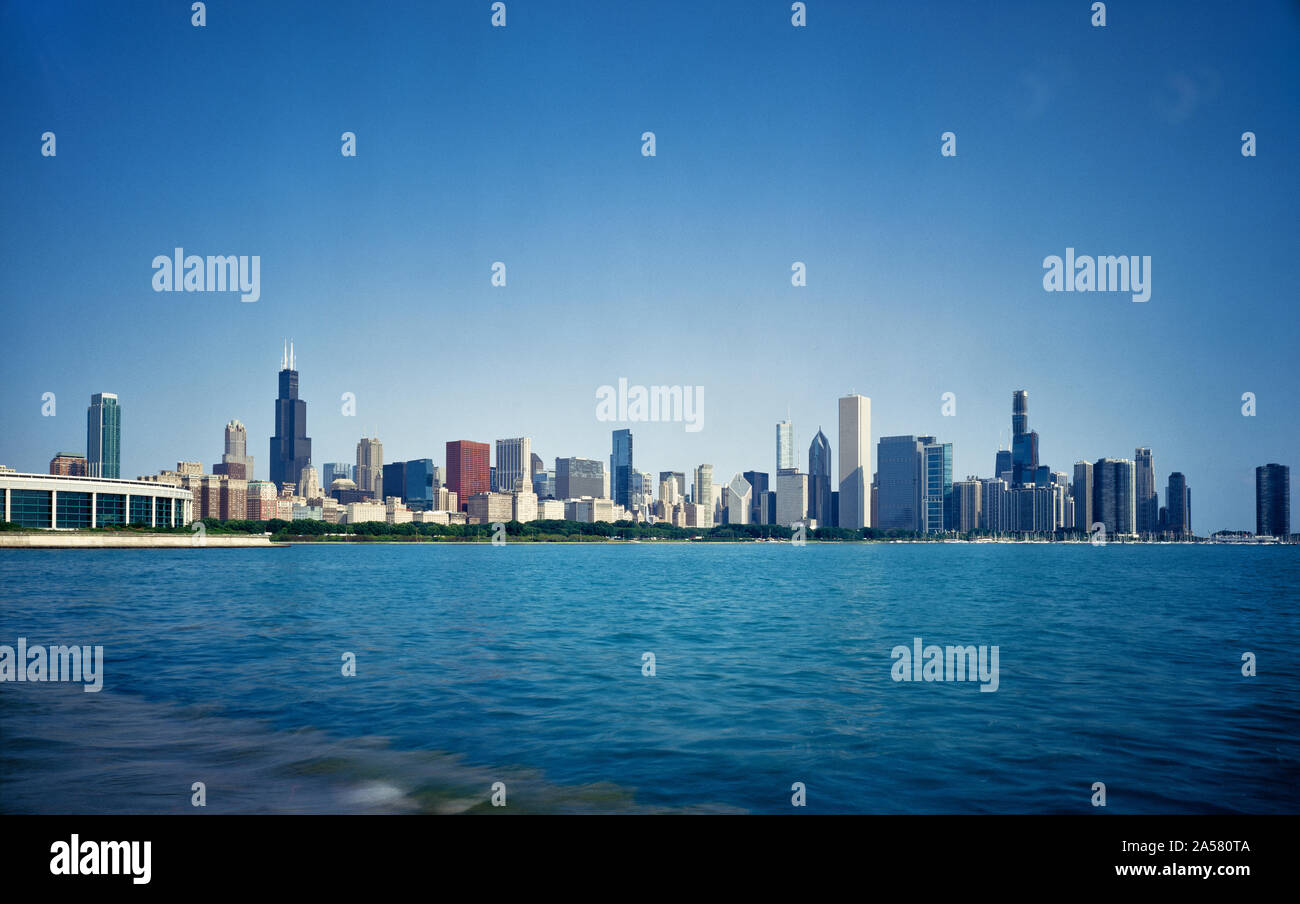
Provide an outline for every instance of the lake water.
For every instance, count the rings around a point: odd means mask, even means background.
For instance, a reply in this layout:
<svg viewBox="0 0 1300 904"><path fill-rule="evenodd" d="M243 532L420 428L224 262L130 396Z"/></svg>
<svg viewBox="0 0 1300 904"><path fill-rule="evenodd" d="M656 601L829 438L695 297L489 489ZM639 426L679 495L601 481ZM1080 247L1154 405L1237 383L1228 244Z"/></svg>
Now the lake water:
<svg viewBox="0 0 1300 904"><path fill-rule="evenodd" d="M644 544L308 545L269 550L0 550L0 643L103 645L104 690L68 683L0 683L0 812L191 812L191 785L205 783L208 812L453 812L490 810L491 784L505 782L509 809L547 812L630 811L791 812L792 784L804 782L808 812L880 813L1091 812L1297 812L1300 803L1300 548L1046 544ZM999 646L997 691L981 693L979 682L895 682L891 649L927 644ZM1089 805L1097 781L1107 785L1107 811ZM1258 676L1242 676L1242 653L1256 655ZM346 652L356 654L356 677L340 674ZM655 676L642 674L645 652L654 653Z"/></svg>

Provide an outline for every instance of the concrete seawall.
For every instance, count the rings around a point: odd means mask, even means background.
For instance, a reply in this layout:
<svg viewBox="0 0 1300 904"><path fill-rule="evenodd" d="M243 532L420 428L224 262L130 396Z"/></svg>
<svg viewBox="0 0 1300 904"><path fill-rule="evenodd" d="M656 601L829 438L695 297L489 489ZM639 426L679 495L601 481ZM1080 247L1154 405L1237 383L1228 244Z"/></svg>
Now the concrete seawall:
<svg viewBox="0 0 1300 904"><path fill-rule="evenodd" d="M50 531L31 533L0 533L0 548L91 548L98 549L121 548L190 548L194 549L217 548L282 548L281 544L272 544L269 538L262 535L241 536L223 535L206 535L200 544L196 543L197 536L172 534L92 533Z"/></svg>

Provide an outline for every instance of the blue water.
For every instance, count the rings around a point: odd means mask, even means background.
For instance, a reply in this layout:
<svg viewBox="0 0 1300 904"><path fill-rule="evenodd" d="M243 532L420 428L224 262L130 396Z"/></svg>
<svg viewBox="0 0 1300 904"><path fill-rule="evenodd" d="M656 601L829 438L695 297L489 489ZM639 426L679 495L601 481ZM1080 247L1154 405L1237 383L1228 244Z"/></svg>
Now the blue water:
<svg viewBox="0 0 1300 904"><path fill-rule="evenodd" d="M681 810L791 812L791 784L805 783L808 813L1297 812L1300 802L1300 548L1017 544L648 544L308 545L276 550L0 551L0 643L85 643L105 646L105 688L96 695L69 684L0 683L0 810L7 812L190 812L191 782L206 783L208 812L489 812L490 784L506 782L508 809L551 811ZM978 683L893 681L890 650L919 636L928 644L999 645L999 689L981 694ZM1089 805L1096 781L1108 787L1105 811ZM339 674L344 651L357 654L357 677ZM1244 651L1257 655L1258 677L1240 674ZM657 675L642 676L642 653L655 653Z"/></svg>

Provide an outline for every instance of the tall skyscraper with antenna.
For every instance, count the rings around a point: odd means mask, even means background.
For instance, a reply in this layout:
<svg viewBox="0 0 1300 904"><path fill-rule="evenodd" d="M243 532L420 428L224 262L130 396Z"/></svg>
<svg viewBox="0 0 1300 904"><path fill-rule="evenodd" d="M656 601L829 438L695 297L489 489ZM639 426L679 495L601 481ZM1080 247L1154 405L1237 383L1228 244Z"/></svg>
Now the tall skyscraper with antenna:
<svg viewBox="0 0 1300 904"><path fill-rule="evenodd" d="M276 433L270 439L270 480L280 488L286 483L296 483L302 471L311 464L311 440L306 434L306 403L298 397L299 378L291 342L284 349L279 377L279 393L276 401L275 418Z"/></svg>

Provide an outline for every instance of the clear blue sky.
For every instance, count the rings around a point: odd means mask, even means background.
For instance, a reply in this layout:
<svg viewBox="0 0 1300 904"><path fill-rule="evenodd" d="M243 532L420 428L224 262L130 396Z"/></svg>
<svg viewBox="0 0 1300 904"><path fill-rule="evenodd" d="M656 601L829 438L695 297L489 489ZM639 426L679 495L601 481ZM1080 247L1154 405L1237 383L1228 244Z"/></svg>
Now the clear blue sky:
<svg viewBox="0 0 1300 904"><path fill-rule="evenodd" d="M955 443L956 476L990 474L1015 389L1028 389L1043 460L1056 468L1152 446L1161 494L1171 469L1188 474L1195 529L1253 528L1253 467L1271 460L1300 465L1296 396L1300 6L1110 2L1107 28L1089 26L1089 3L810 3L808 28L791 28L788 2L677 3L508 2L508 27L490 28L488 0L454 3L209 3L207 27L192 28L188 3L5 3L0 14L0 240L3 244L0 463L38 472L58 450L85 450L85 409L92 391L118 392L123 408L123 476L157 472L181 459L219 461L224 423L241 418L264 478L282 339L295 339L315 463L354 459L357 437L377 430L388 460L444 456L445 441L531 435L538 454L608 458L612 425L595 420L595 388L618 381L705 387L705 429L687 434L680 424L634 424L636 466L657 473L712 462L719 480L745 469L774 470L774 423L791 413L802 466L818 425L836 441L836 398L852 389L872 397L872 436L930 432ZM1046 294L1041 260L1070 246L1082 253L1151 255L1154 292L1145 305L1118 294ZM244 305L235 294L153 293L151 260L179 245L196 254L260 254L262 300ZM940 133L956 132L958 157L940 156ZM358 134L358 157L339 155L344 130ZM808 264L808 287L789 285L794 260ZM490 265L506 262L508 287L490 286ZM40 156L43 131L57 133L57 158ZM1244 130L1258 134L1258 157L1240 155ZM642 158L640 134L656 132L658 156ZM1258 394L1258 416L1240 416L1244 391ZM57 416L41 417L41 393L57 393ZM942 393L957 394L957 417L940 416ZM357 417L340 415L342 393L356 393Z"/></svg>

